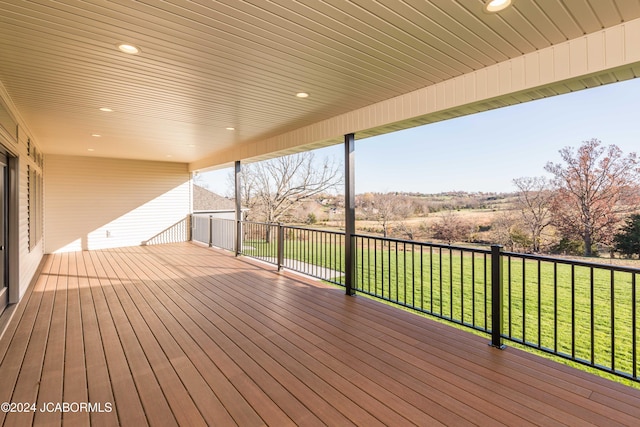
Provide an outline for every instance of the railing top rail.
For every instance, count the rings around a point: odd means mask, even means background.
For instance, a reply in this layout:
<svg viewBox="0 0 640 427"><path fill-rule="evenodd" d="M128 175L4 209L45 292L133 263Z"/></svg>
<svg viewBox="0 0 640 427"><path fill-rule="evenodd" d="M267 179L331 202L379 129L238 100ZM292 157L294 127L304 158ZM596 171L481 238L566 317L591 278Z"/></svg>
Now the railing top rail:
<svg viewBox="0 0 640 427"><path fill-rule="evenodd" d="M300 226L285 225L281 225L285 228L300 230L309 231L319 232L332 234L339 235L343 235L346 233L343 231L329 230L316 228L312 228Z"/></svg>
<svg viewBox="0 0 640 427"><path fill-rule="evenodd" d="M569 259L555 257L504 251L501 255L516 258L570 265L592 268L597 268L635 274L640 274L640 268L607 264ZM482 254L491 254L490 250L486 249L455 245L410 240L384 237L366 234L356 233L354 237L370 239L416 246L430 247L477 253ZM336 235L345 235L344 231L339 231L291 225L280 224L283 228L326 233ZM240 221L244 224L261 225L276 227L280 223L272 223L252 221ZM235 220L222 218L213 218L216 220L235 222ZM208 216L208 214L200 213L195 213L192 215L203 216Z"/></svg>
<svg viewBox="0 0 640 427"><path fill-rule="evenodd" d="M193 216L198 217L203 217L208 218L212 216L213 212L207 212L209 213L201 212L195 212L197 213L192 213ZM231 221L235 221L234 219L224 218L213 216L213 219L220 220Z"/></svg>
<svg viewBox="0 0 640 427"><path fill-rule="evenodd" d="M253 221L241 221L242 224L258 225L271 226L273 227L278 226L278 223L259 222Z"/></svg>
<svg viewBox="0 0 640 427"><path fill-rule="evenodd" d="M441 244L429 242L425 242L402 239L390 238L386 238L382 237L363 234L354 234L355 237L365 238L377 240L382 241L406 244L417 246L422 246L464 251L485 254L491 254L491 250L487 249L476 248L463 246L457 246L446 244Z"/></svg>
<svg viewBox="0 0 640 427"><path fill-rule="evenodd" d="M520 253L514 252L503 252L502 255L514 258L518 258L532 260L549 262L593 268L605 269L636 274L640 274L640 268L608 264L584 261L554 257Z"/></svg>

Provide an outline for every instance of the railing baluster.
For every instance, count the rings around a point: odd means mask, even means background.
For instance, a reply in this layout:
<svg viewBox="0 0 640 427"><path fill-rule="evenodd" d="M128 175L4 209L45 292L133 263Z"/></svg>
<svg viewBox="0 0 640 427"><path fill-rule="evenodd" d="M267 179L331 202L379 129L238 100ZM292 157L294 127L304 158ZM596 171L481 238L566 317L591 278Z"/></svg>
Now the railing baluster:
<svg viewBox="0 0 640 427"><path fill-rule="evenodd" d="M554 316L554 353L558 353L558 292L557 269L557 263L553 262L553 278L554 296L554 300L553 302L554 308L553 312Z"/></svg>
<svg viewBox="0 0 640 427"><path fill-rule="evenodd" d="M389 250L387 251L388 277L387 283L388 285L388 295L390 301L392 299L391 290L391 273L392 269L391 262L391 246L390 242L388 246Z"/></svg>
<svg viewBox="0 0 640 427"><path fill-rule="evenodd" d="M453 314L453 259L453 253L451 247L449 247L449 316L452 321L454 317Z"/></svg>
<svg viewBox="0 0 640 427"><path fill-rule="evenodd" d="M487 255L485 252L483 255L484 267L483 266L484 281L484 322L485 330L486 328L487 330L489 321L488 320L488 301L487 278Z"/></svg>
<svg viewBox="0 0 640 427"><path fill-rule="evenodd" d="M541 261L537 260L537 292L538 298L537 317L537 324L538 334L537 338L538 348L542 347L541 346L542 340L542 318L541 320L542 312L542 302L541 269Z"/></svg>
<svg viewBox="0 0 640 427"><path fill-rule="evenodd" d="M592 365L595 363L595 296L594 269L590 268L590 324L590 361Z"/></svg>
<svg viewBox="0 0 640 427"><path fill-rule="evenodd" d="M443 315L443 307L442 288L443 284L442 271L442 249L440 246L439 251L439 288L440 286L439 293L439 313L442 317Z"/></svg>
<svg viewBox="0 0 640 427"><path fill-rule="evenodd" d="M491 277L492 299L491 303L492 307L492 326L491 333L492 337L490 345L497 348L504 348L502 341L503 318L502 293L502 283L503 279L502 274L502 255L501 253L502 247L498 245L492 245L491 250L491 266L492 272Z"/></svg>
<svg viewBox="0 0 640 427"><path fill-rule="evenodd" d="M471 275L472 291L472 324L475 328L476 324L476 304L475 299L476 293L475 284L476 278L475 274L476 256L472 251L471 256L471 265L472 271Z"/></svg>
<svg viewBox="0 0 640 427"><path fill-rule="evenodd" d="M571 265L571 357L575 360L575 265Z"/></svg>
<svg viewBox="0 0 640 427"><path fill-rule="evenodd" d="M464 254L462 250L460 250L460 286L461 292L460 290L461 312L460 319L462 324L464 324L464 273Z"/></svg>
<svg viewBox="0 0 640 427"><path fill-rule="evenodd" d="M420 250L420 307L423 312L424 310L424 275L423 254L423 248L425 248L421 245L419 246Z"/></svg>
<svg viewBox="0 0 640 427"><path fill-rule="evenodd" d="M403 301L406 305L407 301L407 268L406 247L406 243L403 242Z"/></svg>
<svg viewBox="0 0 640 427"><path fill-rule="evenodd" d="M507 257L507 265L508 269L507 278L508 308L507 306L508 314L508 335L511 339L513 337L512 330L512 306L513 308L512 299L512 267L511 269L512 263L512 258L509 254Z"/></svg>
<svg viewBox="0 0 640 427"><path fill-rule="evenodd" d="M373 262L374 282L374 293L377 294L378 284L378 276L377 272L378 268L377 261L377 255L378 251L377 246L377 241L373 239L369 238L368 239L369 243L372 239L373 241L373 248L374 258Z"/></svg>
<svg viewBox="0 0 640 427"><path fill-rule="evenodd" d="M522 339L523 343L527 343L526 336L526 317L527 313L526 308L526 268L525 259L522 259Z"/></svg>
<svg viewBox="0 0 640 427"><path fill-rule="evenodd" d="M396 240L395 245L395 286L396 290L395 295L395 301L398 302L399 300L399 270L398 247L398 243Z"/></svg>
<svg viewBox="0 0 640 427"><path fill-rule="evenodd" d="M411 305L415 307L415 269L414 246L415 245L411 244L411 269L412 273L411 275L412 279L412 283L411 285L412 291L411 293L412 297L412 301Z"/></svg>
<svg viewBox="0 0 640 427"><path fill-rule="evenodd" d="M610 270L610 285L611 289L610 296L610 301L611 309L610 307L611 323L611 368L615 373L616 367L616 345L615 316L615 275L614 270Z"/></svg>
<svg viewBox="0 0 640 427"><path fill-rule="evenodd" d="M430 313L433 313L433 261L433 246L430 246L430 261L429 266L430 272L429 277L430 275Z"/></svg>
<svg viewBox="0 0 640 427"><path fill-rule="evenodd" d="M631 272L632 300L632 307L631 311L632 319L632 332L631 330L632 338L632 375L634 379L638 379L637 364L637 355L638 351L637 346L637 336L638 332L637 325L637 320L638 314L637 309L636 280L637 274Z"/></svg>

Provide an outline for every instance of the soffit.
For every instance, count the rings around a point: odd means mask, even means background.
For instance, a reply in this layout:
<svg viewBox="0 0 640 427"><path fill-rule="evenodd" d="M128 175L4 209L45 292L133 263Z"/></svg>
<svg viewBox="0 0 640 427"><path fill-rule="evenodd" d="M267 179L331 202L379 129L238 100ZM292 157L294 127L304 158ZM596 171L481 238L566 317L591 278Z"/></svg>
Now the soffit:
<svg viewBox="0 0 640 427"><path fill-rule="evenodd" d="M263 140L320 121L640 17L640 0L514 0L514 6L499 14L484 14L481 0L271 0L249 0L99 1L0 1L0 79L44 153L49 153L192 162L241 144ZM122 41L141 47L141 54L129 57L115 48ZM309 92L309 99L297 99L295 92ZM115 110L109 114L97 110L104 105Z"/></svg>

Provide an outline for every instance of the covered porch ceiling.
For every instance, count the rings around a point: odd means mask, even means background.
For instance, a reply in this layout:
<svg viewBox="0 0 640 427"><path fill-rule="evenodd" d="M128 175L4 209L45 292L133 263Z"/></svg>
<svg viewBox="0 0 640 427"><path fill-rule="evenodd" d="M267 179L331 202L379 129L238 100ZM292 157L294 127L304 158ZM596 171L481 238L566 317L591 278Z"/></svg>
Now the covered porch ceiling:
<svg viewBox="0 0 640 427"><path fill-rule="evenodd" d="M484 12L485 0L246 0L105 1L39 0L30 1L0 0L0 90L7 93L44 153L184 162L193 170L333 144L345 133L355 132L360 138L471 113L636 77L640 74L640 0L513 0L513 6L499 13ZM141 51L131 56L118 50L120 43L133 44ZM310 94L307 98L295 97L300 91Z"/></svg>

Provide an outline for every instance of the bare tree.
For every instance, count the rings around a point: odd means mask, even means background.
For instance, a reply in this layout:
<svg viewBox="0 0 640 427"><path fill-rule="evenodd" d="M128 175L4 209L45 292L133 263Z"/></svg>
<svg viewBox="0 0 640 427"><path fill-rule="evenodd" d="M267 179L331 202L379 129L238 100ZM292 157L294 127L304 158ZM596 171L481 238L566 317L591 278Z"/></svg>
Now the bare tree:
<svg viewBox="0 0 640 427"><path fill-rule="evenodd" d="M471 227L469 223L463 219L453 211L449 210L440 214L440 221L433 225L433 235L436 239L444 241L449 244L468 239L469 234Z"/></svg>
<svg viewBox="0 0 640 427"><path fill-rule="evenodd" d="M410 205L404 197L393 193L387 193L383 194L377 193L367 193L358 197L357 202L364 218L378 222L382 228L384 238L388 237L391 225L394 221L406 219L410 214Z"/></svg>
<svg viewBox="0 0 640 427"><path fill-rule="evenodd" d="M556 189L552 206L553 222L565 236L579 238L584 242L584 256L592 256L592 245L596 243L608 243L621 220L621 216L638 203L638 184L640 172L635 152L625 156L617 146L601 147L601 141L594 139L585 142L576 150L568 146L560 150L563 164L548 163L544 168L555 176L554 182Z"/></svg>
<svg viewBox="0 0 640 427"><path fill-rule="evenodd" d="M251 216L267 222L278 222L285 218L291 211L305 201L319 194L332 190L342 183L342 169L339 165L327 158L317 163L313 152L305 152L297 154L281 157L261 162L243 165L241 172L241 195L243 205L249 208Z"/></svg>
<svg viewBox="0 0 640 427"><path fill-rule="evenodd" d="M493 242L505 246L510 251L514 251L515 243L513 238L512 229L518 223L517 219L512 211L501 211L494 219L491 225L491 238Z"/></svg>
<svg viewBox="0 0 640 427"><path fill-rule="evenodd" d="M199 172L195 172L192 176L192 180L193 184L206 189L209 189L209 186L207 182L205 182L203 175Z"/></svg>
<svg viewBox="0 0 640 427"><path fill-rule="evenodd" d="M524 177L515 179L513 181L518 190L516 204L516 206L520 213L525 227L527 228L530 234L531 244L531 248L533 252L539 252L541 247L542 233L551 223L551 209L553 193L550 189L550 184L546 178L542 177Z"/></svg>

